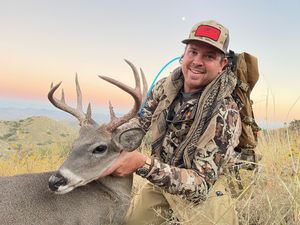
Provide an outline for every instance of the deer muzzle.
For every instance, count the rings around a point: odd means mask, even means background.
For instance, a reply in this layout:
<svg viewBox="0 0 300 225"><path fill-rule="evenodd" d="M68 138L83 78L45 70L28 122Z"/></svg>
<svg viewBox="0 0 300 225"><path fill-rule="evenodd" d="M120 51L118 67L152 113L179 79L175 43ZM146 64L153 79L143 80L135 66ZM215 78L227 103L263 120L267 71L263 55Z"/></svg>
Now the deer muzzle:
<svg viewBox="0 0 300 225"><path fill-rule="evenodd" d="M64 177L59 173L52 175L50 178L48 183L50 190L55 191L53 192L57 191L60 186L65 186L67 183L67 179Z"/></svg>

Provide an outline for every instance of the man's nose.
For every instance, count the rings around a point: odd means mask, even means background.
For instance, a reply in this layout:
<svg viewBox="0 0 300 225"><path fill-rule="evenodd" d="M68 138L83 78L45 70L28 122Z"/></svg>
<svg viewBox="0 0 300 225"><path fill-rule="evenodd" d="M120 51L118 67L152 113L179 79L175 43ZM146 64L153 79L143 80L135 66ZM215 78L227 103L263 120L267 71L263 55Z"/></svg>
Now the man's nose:
<svg viewBox="0 0 300 225"><path fill-rule="evenodd" d="M198 56L195 56L193 60L193 64L194 64L198 66L203 66L204 62L203 64L203 59L200 55L196 55Z"/></svg>

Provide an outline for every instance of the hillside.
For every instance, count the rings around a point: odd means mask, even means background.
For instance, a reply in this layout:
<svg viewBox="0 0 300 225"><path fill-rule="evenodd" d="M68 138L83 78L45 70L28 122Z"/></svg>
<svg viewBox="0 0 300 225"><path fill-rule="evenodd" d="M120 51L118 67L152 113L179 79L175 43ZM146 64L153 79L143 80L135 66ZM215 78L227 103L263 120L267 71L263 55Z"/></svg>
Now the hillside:
<svg viewBox="0 0 300 225"><path fill-rule="evenodd" d="M69 145L70 142L75 138L77 133L77 129L63 122L59 122L42 116L38 116L34 117L30 117L22 120L14 121L0 121L0 156L4 156L10 153L17 151L24 151L28 153L37 150L42 150L50 148L54 144L64 146Z"/></svg>
<svg viewBox="0 0 300 225"><path fill-rule="evenodd" d="M3 120L11 121L16 120L22 120L30 117L43 116L47 117L54 120L65 121L69 122L70 123L77 123L77 121L75 117L69 114L55 108L54 107L50 108L46 106L43 109L42 105L41 108L32 108L25 106L20 106L16 105L16 106L5 107L6 102L2 102L0 98L0 121ZM109 121L109 116L107 107L103 110L102 108L93 107L93 118L97 120L95 121L101 122L105 122ZM35 105L35 102L31 103ZM20 104L22 103L21 101Z"/></svg>

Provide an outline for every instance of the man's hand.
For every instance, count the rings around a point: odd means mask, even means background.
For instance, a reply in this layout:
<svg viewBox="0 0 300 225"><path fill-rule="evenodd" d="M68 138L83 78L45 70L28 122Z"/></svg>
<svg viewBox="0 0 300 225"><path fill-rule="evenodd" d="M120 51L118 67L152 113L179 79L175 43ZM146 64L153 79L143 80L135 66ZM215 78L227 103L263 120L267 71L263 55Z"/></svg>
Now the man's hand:
<svg viewBox="0 0 300 225"><path fill-rule="evenodd" d="M122 177L125 176L129 175L135 172L137 168L138 168L142 167L145 163L147 157L141 153L136 150L131 152L128 152L124 150L120 154L118 158L109 168L105 170L101 176L103 177L109 175L113 175Z"/></svg>

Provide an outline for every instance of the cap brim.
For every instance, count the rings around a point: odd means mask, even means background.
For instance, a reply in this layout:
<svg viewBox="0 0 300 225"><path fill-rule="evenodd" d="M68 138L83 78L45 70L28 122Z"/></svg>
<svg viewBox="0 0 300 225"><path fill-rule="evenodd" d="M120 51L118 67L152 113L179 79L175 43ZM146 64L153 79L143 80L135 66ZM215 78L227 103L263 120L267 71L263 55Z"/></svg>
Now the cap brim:
<svg viewBox="0 0 300 225"><path fill-rule="evenodd" d="M213 45L211 42L204 40L195 39L191 38L192 39L186 39L182 40L182 43L187 44L192 41L197 41L206 43L216 48L225 54L227 53L222 49L217 46Z"/></svg>

